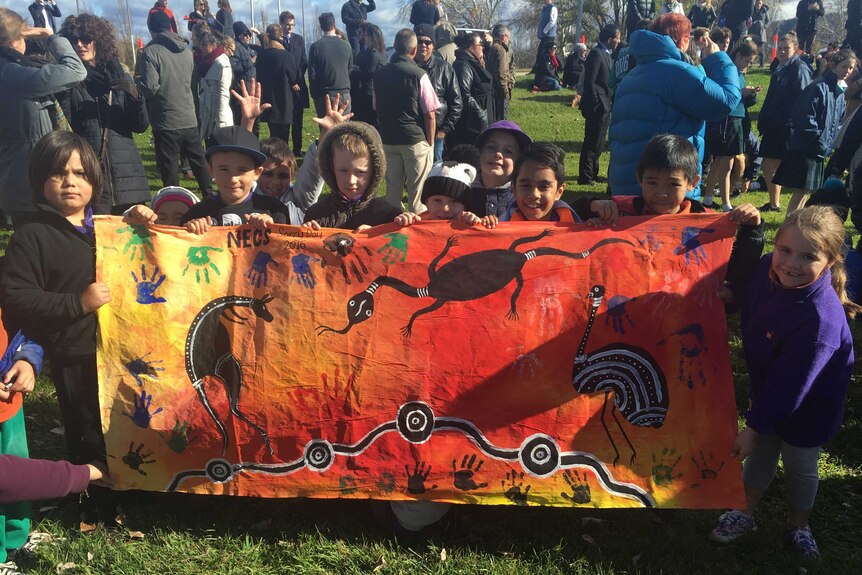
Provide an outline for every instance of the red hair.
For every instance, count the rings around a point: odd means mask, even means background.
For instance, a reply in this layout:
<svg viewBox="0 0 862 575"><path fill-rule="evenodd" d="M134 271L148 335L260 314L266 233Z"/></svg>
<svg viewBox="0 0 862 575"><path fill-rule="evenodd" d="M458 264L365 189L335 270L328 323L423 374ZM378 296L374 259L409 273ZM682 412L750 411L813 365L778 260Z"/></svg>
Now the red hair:
<svg viewBox="0 0 862 575"><path fill-rule="evenodd" d="M686 16L674 13L668 13L660 16L655 19L649 27L650 31L661 34L670 36L676 45L681 49L683 39L691 37L691 23Z"/></svg>

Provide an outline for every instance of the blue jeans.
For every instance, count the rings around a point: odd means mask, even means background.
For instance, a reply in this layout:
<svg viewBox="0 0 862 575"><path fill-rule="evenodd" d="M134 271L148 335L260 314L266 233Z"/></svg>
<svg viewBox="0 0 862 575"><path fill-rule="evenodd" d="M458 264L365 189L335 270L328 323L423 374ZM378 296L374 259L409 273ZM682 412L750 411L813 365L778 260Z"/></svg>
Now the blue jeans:
<svg viewBox="0 0 862 575"><path fill-rule="evenodd" d="M442 160L444 143L445 138L435 138L434 153L434 163L438 162Z"/></svg>
<svg viewBox="0 0 862 575"><path fill-rule="evenodd" d="M552 91L561 90L562 88L560 81L554 78L549 77L544 79L542 83L539 87L539 91Z"/></svg>

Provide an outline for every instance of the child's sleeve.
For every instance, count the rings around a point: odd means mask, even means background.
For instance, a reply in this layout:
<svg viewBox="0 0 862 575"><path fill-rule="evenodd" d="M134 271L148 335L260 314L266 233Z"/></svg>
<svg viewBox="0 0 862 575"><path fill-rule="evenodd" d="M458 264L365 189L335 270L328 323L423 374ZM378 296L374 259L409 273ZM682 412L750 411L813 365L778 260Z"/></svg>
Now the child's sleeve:
<svg viewBox="0 0 862 575"><path fill-rule="evenodd" d="M762 219L760 225L740 225L731 252L726 277L726 281L737 302L741 302L745 291L749 285L753 274L761 258L764 245L764 223Z"/></svg>
<svg viewBox="0 0 862 575"><path fill-rule="evenodd" d="M44 351L41 345L32 340L23 331L19 333L23 339L14 352L12 359L13 363L17 361L25 361L32 366L35 374L39 375L43 365L44 355Z"/></svg>
<svg viewBox="0 0 862 575"><path fill-rule="evenodd" d="M65 461L52 461L22 458L10 455L0 455L0 475L3 479L0 483L0 503L10 503L24 501L34 501L65 496L71 493L82 493L89 485L89 468L85 465L74 465Z"/></svg>
<svg viewBox="0 0 862 575"><path fill-rule="evenodd" d="M27 241L26 230L20 230L14 236L7 250L5 268L0 284L3 307L21 323L27 326L78 320L86 315L81 305L81 293L63 293L49 292L44 289L45 282L41 260L47 255L41 253L37 246ZM24 232L23 240L18 236Z"/></svg>
<svg viewBox="0 0 862 575"><path fill-rule="evenodd" d="M313 143L308 149L305 157L297 173L296 180L294 184L294 202L301 210L306 211L314 204L316 203L322 191L324 185L324 181L320 174L318 163L318 143Z"/></svg>
<svg viewBox="0 0 862 575"><path fill-rule="evenodd" d="M591 210L591 205L592 201L602 199L609 199L592 196L583 196L577 198L571 205L573 210L582 221L585 221L594 217L594 215Z"/></svg>

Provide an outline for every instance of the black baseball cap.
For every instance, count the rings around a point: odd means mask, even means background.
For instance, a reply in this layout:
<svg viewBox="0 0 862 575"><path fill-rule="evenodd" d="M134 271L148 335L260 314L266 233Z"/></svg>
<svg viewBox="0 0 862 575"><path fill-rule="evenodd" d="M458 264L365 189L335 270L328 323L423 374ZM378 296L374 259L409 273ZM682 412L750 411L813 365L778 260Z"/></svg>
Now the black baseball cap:
<svg viewBox="0 0 862 575"><path fill-rule="evenodd" d="M261 152L258 139L254 134L239 126L229 126L216 129L207 140L207 148L205 154L208 160L212 154L219 152L237 152L246 154L253 158L258 165L262 165L267 159L266 155Z"/></svg>

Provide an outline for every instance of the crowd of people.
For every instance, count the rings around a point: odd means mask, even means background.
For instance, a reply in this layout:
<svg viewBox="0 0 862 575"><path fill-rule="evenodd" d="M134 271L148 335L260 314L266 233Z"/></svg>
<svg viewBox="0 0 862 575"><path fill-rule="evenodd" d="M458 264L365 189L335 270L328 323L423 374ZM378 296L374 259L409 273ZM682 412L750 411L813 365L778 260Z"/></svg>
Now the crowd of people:
<svg viewBox="0 0 862 575"><path fill-rule="evenodd" d="M229 0L219 0L216 15L200 0L186 19L192 42L181 37L167 0L156 0L146 19L152 39L139 51L134 72L120 65L116 32L106 19L87 13L62 18L55 0L37 0L30 8L32 26L11 9L0 9L0 193L0 207L14 230L0 275L3 321L12 341L0 363L0 469L26 478L51 473L50 489L34 490L32 481L7 482L0 490L0 513L8 529L0 531L0 564L27 534L27 509L19 500L81 491L89 480L108 482L99 414L95 311L112 300L106 284L95 281L93 214L121 215L128 224L180 226L199 235L214 226L287 224L361 231L371 226L446 219L490 228L507 221L551 221L615 226L620 218L707 212L715 203L739 225L724 298L742 309L742 338L750 375L751 409L731 451L743 464L748 507L723 514L710 537L726 543L755 529L754 508L773 479L779 457L784 461L792 542L807 558L820 555L807 521L816 495L818 451L840 426L854 359L847 319L861 310L848 295L843 223L832 207L804 207L807 194L820 191L826 178L850 172L850 189L862 189L862 117L855 115L862 89L854 48L860 48L860 1L852 0L846 47L826 53L816 69L810 54L823 8L816 0L799 1L797 32L782 35L755 137L747 111L761 90L746 85L745 72L763 54L770 11L761 0L727 0L717 12L710 0L698 0L686 16L680 3L629 0L625 26L603 25L593 49L579 43L564 60L557 54L558 10L546 0L539 16L535 91L574 88L585 125L577 183L594 186L601 181L598 162L609 136L611 154L608 183L610 194L565 202L564 153L557 145L535 141L507 116L515 82L510 28L498 23L488 34L455 32L436 0L416 0L409 15L413 27L397 31L389 58L381 28L367 20L375 0L348 0L342 9L343 33L331 12L319 16L321 37L307 48L288 10L262 32L234 18ZM20 397L32 390L45 353L51 363L71 465L29 462ZM386 504L383 513L396 529L417 531L442 517L447 506L415 502ZM760 208L730 205L734 188L753 179L753 161L758 158L771 201ZM761 211L779 211L781 186L791 191L786 220L776 235L774 253L760 258L764 243ZM141 155L133 137L150 129L162 189L152 199ZM110 518L111 492L94 489L86 513ZM319 138L305 147L303 113L313 102ZM199 193L178 186L182 163L192 171ZM270 139L259 141L260 122L268 125Z"/></svg>

